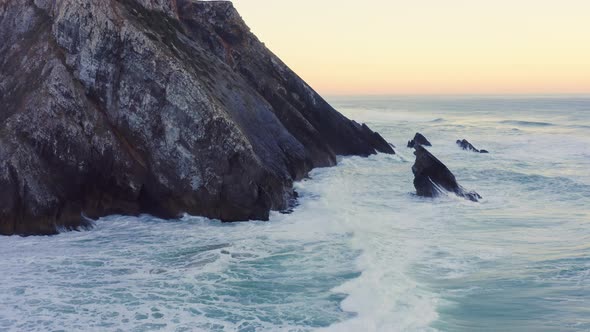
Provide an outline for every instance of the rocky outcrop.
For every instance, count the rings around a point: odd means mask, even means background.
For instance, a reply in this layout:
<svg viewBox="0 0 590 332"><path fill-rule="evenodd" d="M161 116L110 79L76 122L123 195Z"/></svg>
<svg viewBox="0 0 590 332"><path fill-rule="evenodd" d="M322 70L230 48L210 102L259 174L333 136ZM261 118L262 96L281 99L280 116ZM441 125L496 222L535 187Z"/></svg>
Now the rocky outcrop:
<svg viewBox="0 0 590 332"><path fill-rule="evenodd" d="M425 136L424 136L420 133L416 133L413 139L409 141L408 142L407 147L409 148L413 148L417 146L418 145L428 146L432 146L432 144L427 140Z"/></svg>
<svg viewBox="0 0 590 332"><path fill-rule="evenodd" d="M478 153L490 153L486 150L479 150L476 148L469 142L465 139L461 140L458 140L456 141L457 145L463 149L464 150L470 151Z"/></svg>
<svg viewBox="0 0 590 332"><path fill-rule="evenodd" d="M249 30L230 2L202 2L191 0L0 0L0 234L53 234L62 229L75 229L86 225L81 214L91 219L111 214L134 215L145 212L168 219L187 213L230 221L268 218L270 210L285 210L294 196L292 184L313 168L335 165L337 155L369 155L377 152L394 153L390 145L366 126L349 120L336 111L262 44Z"/></svg>
<svg viewBox="0 0 590 332"><path fill-rule="evenodd" d="M477 192L469 192L459 185L451 171L440 161L421 145L416 145L415 151L416 159L415 163L412 168L413 173L415 177L414 184L418 196L429 197L435 197L445 192L450 192L475 202L482 198Z"/></svg>

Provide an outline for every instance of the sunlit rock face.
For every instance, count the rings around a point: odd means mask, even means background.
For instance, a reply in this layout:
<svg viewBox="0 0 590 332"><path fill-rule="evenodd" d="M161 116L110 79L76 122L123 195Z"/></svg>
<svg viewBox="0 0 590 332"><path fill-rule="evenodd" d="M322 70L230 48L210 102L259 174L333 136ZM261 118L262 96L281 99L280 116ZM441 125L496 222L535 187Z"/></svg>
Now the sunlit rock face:
<svg viewBox="0 0 590 332"><path fill-rule="evenodd" d="M76 229L86 225L85 220L112 214L150 213L160 217L173 218L185 213L232 221L268 218L270 210L284 210L293 198L292 182L305 176L311 168L335 165L337 155L369 155L377 152L394 153L388 143L367 127L349 120L336 111L262 44L249 30L230 2L179 0L0 0L0 234L53 234L62 229Z"/></svg>

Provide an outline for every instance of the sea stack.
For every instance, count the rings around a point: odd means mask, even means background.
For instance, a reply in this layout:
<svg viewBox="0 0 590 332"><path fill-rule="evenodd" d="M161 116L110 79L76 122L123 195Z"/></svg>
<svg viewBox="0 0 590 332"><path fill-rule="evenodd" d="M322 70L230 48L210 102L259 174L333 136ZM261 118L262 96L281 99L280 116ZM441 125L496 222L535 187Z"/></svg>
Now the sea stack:
<svg viewBox="0 0 590 332"><path fill-rule="evenodd" d="M490 153L486 150L480 150L474 147L470 142L465 139L461 140L457 140L456 143L456 144L464 150L470 151L478 153Z"/></svg>
<svg viewBox="0 0 590 332"><path fill-rule="evenodd" d="M92 219L112 214L135 215L146 212L162 218L174 218L186 213L229 221L268 219L270 210L286 209L294 196L292 184L306 175L312 168L335 165L337 155L369 155L377 152L394 153L393 149L380 135L340 114L261 43L250 31L230 2L222 1L205 2L190 0L34 0L0 0L0 189L0 234L38 235L55 233L61 229L76 229L86 225L84 216Z"/></svg>
<svg viewBox="0 0 590 332"><path fill-rule="evenodd" d="M407 147L409 148L413 148L417 146L418 145L428 146L432 146L432 145L425 136L420 133L416 133L413 139L409 141Z"/></svg>
<svg viewBox="0 0 590 332"><path fill-rule="evenodd" d="M412 168L413 173L415 177L414 184L418 196L429 197L435 197L445 192L450 192L475 202L482 198L477 192L469 192L459 185L453 173L440 161L421 145L416 145L415 149L416 161Z"/></svg>

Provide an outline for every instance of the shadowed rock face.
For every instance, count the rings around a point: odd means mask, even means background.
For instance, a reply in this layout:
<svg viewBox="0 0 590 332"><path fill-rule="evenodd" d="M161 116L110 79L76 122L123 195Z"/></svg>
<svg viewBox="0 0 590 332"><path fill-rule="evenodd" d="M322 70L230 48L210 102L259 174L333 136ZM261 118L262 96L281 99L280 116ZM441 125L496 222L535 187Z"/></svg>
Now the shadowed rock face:
<svg viewBox="0 0 590 332"><path fill-rule="evenodd" d="M414 184L418 196L429 197L434 197L438 196L445 191L452 192L459 196L476 202L483 197L475 192L469 192L459 185L454 176L448 168L421 145L416 145L415 151L416 159L415 163L412 168L413 173L415 177Z"/></svg>
<svg viewBox="0 0 590 332"><path fill-rule="evenodd" d="M60 229L76 229L85 225L81 214L91 218L114 214L150 213L159 217L172 218L187 213L230 221L268 218L270 210L284 210L294 196L292 183L306 175L310 168L335 165L337 155L368 155L378 152L395 153L389 144L366 126L350 121L336 111L262 44L250 32L230 2L197 2L189 0L0 0L0 234L54 234Z"/></svg>
<svg viewBox="0 0 590 332"><path fill-rule="evenodd" d="M465 139L461 140L457 140L456 143L464 150L471 151L479 153L490 153L486 150L479 150L475 148L472 144Z"/></svg>
<svg viewBox="0 0 590 332"><path fill-rule="evenodd" d="M407 147L409 148L413 148L417 146L418 145L428 146L432 146L432 144L427 140L425 136L424 136L420 133L416 133L413 140L409 141Z"/></svg>

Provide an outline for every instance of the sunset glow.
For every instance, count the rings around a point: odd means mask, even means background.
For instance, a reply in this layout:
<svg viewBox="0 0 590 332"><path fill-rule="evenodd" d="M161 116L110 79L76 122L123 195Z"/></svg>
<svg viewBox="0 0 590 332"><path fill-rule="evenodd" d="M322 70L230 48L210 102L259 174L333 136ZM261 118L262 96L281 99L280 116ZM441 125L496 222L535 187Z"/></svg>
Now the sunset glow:
<svg viewBox="0 0 590 332"><path fill-rule="evenodd" d="M253 31L271 49L318 91L325 94L433 94L486 93L495 94L518 93L590 93L590 0L495 0L450 0L446 1L432 0L405 1L393 0L351 1L320 0L277 1L261 0L234 0L236 6Z"/></svg>

